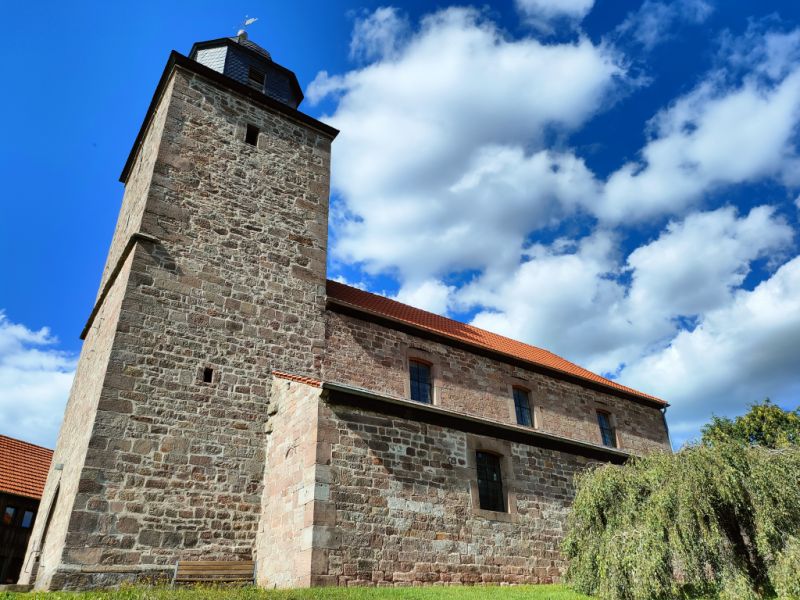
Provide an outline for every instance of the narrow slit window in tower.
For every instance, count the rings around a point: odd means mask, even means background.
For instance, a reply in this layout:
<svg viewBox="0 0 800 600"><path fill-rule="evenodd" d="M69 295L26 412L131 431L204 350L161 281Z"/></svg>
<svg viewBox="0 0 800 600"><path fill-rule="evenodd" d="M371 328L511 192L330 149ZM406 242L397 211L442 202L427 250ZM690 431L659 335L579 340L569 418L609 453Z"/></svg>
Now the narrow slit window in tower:
<svg viewBox="0 0 800 600"><path fill-rule="evenodd" d="M212 383L213 377L213 369L209 367L205 367L203 371L203 382L206 383Z"/></svg>
<svg viewBox="0 0 800 600"><path fill-rule="evenodd" d="M256 146L258 142L259 132L259 128L254 125L248 124L246 129L245 142L252 145Z"/></svg>

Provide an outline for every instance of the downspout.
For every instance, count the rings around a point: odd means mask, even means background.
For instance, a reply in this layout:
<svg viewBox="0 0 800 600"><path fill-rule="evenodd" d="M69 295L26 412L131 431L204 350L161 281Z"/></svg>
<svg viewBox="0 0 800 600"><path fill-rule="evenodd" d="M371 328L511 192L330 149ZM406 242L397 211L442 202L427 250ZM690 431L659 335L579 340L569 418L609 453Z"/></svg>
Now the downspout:
<svg viewBox="0 0 800 600"><path fill-rule="evenodd" d="M667 433L667 437L671 451L673 449L670 435L668 423L666 418L666 414L668 405L661 408L662 418L666 433Z"/></svg>

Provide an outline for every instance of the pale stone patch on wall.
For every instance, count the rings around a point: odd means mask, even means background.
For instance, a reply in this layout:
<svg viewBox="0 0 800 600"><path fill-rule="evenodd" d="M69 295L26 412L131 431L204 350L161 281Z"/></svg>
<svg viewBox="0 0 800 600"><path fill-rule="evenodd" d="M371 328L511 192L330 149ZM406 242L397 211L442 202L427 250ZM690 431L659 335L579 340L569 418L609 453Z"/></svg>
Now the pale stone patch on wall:
<svg viewBox="0 0 800 600"><path fill-rule="evenodd" d="M316 501L325 502L329 495L329 482L318 481L316 460L318 404L321 390L316 387L274 376L271 387L271 410L270 433L267 440L260 522L255 545L255 556L257 563L257 582L260 586L285 588L310 585L311 556L314 545L314 509Z"/></svg>

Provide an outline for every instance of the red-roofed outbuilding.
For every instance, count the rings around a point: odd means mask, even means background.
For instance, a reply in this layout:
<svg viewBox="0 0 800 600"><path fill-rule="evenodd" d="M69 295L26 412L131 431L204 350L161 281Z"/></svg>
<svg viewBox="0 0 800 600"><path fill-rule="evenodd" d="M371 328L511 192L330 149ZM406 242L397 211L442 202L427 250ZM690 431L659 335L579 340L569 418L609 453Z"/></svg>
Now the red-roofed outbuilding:
<svg viewBox="0 0 800 600"><path fill-rule="evenodd" d="M52 450L0 434L0 584L16 583L21 569L26 549L39 506L53 454Z"/></svg>

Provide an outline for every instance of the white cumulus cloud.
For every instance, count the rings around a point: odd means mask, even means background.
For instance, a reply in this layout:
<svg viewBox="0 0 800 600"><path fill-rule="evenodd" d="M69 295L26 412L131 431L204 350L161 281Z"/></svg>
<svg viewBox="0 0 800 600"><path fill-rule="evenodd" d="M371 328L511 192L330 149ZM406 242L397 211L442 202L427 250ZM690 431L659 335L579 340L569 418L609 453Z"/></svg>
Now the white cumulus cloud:
<svg viewBox="0 0 800 600"><path fill-rule="evenodd" d="M543 44L531 38L508 40L495 26L470 9L448 9L425 18L395 57L335 77L321 72L308 88L308 97L317 100L328 94L339 94L337 110L323 119L341 130L332 167L332 185L344 203L334 214L335 241L331 248L334 260L360 264L370 273L397 267L403 283L417 284L455 269L480 267L490 263L517 263L523 239L531 228L547 226L564 211L573 210L584 196L597 196L596 182L582 161L571 153L544 149L548 131L573 131L603 107L623 73L614 51L583 38L573 43Z"/></svg>
<svg viewBox="0 0 800 600"><path fill-rule="evenodd" d="M369 14L356 20L354 27L350 45L350 57L367 61L388 58L395 54L408 31L409 25L407 20L399 14L395 7L382 7Z"/></svg>
<svg viewBox="0 0 800 600"><path fill-rule="evenodd" d="M650 50L671 37L678 23L698 24L704 22L713 12L713 5L704 0L671 0L667 2L651 0L645 0L638 10L631 12L617 29L618 34L629 37L646 50Z"/></svg>
<svg viewBox="0 0 800 600"><path fill-rule="evenodd" d="M421 309L440 314L445 314L449 309L452 302L452 295L456 288L453 286L449 286L438 280L426 280L418 284L411 286L407 285L402 287L395 298L398 301Z"/></svg>
<svg viewBox="0 0 800 600"><path fill-rule="evenodd" d="M677 99L652 119L649 126L650 138L642 150L640 160L628 162L610 176L605 185L602 200L592 206L599 217L607 221L641 220L664 214L680 214L712 191L736 184L772 178L793 186L800 185L800 162L797 155L796 132L800 119L800 62L787 63L791 45L800 47L800 36L793 32L789 34L772 34L742 41L736 47L738 54L730 59L741 68L741 55L746 53L752 64L740 82L731 84L729 70L721 69L713 72L693 90Z"/></svg>
<svg viewBox="0 0 800 600"><path fill-rule="evenodd" d="M311 102L334 97L337 108L322 118L341 130L333 157L332 266L346 265L348 277L364 282L387 276L397 281L397 300L439 313L475 313L474 324L552 350L587 367L662 396L673 404L670 420L678 440L694 431L728 397L727 409L740 411L766 394L785 400L796 377L784 359L773 361L777 368L697 369L692 383L670 374L668 366L697 363L702 341L720 340L720 352L762 353L769 342L782 349L797 333L766 327L765 338L743 327L732 339L725 338L726 319L747 318L747 310L791 310L790 276L797 259L794 206L767 205L775 197L747 198L737 210L725 193L734 186L765 181L786 187L786 198L795 198L800 184L800 164L796 150L800 111L800 30L785 32L754 25L741 37L725 36L714 68L657 112L646 126L646 140L637 156L602 178L595 174L568 140L590 120L633 88L627 68L631 61L609 42L594 43L579 32L573 41L544 43L531 37L513 38L474 9L450 8L428 16L415 27L387 8L363 16L354 33L354 54L368 63L341 74L320 73L307 90ZM712 10L708 2L683 0L673 4L649 1L628 18L626 31L646 50L668 38L679 23L700 23ZM661 24L647 21L655 13L669 16Z"/></svg>
<svg viewBox="0 0 800 600"><path fill-rule="evenodd" d="M4 415L0 422L0 433L47 447L54 447L76 366L76 357L53 348L57 341L46 328L32 330L21 324L11 322L0 310L0 414Z"/></svg>
<svg viewBox="0 0 800 600"><path fill-rule="evenodd" d="M673 442L680 442L694 434L712 412L730 416L742 413L748 403L768 397L777 402L795 406L800 396L800 360L796 354L800 343L800 257L796 257L751 291L737 290L731 303L705 314L696 328L690 331L682 331L663 349L641 359L624 370L620 380L626 384L645 389L668 398L672 404L670 410L673 426Z"/></svg>
<svg viewBox="0 0 800 600"><path fill-rule="evenodd" d="M685 379L671 377L663 370L650 370L654 356L670 355L669 347L711 316L731 309L742 297L741 285L757 259L776 257L791 247L794 232L772 207L761 206L740 217L732 207L690 215L682 221L671 222L655 240L634 250L628 257L619 256L615 236L600 230L576 243L562 240L550 246L533 246L524 261L510 276L483 276L453 294L454 301L483 307L472 324L553 350L597 372L621 376L623 381L640 389L661 395L677 407L672 420L677 423L708 417L712 407L702 394L703 373L694 374L694 397L684 391ZM739 386L753 393L750 373L731 370L727 384L731 390ZM766 389L752 397L740 392L730 406L740 410L770 391Z"/></svg>
<svg viewBox="0 0 800 600"><path fill-rule="evenodd" d="M558 25L563 24L574 26L580 22L591 10L596 0L515 0L516 7L525 20L534 27L544 33L551 33Z"/></svg>

